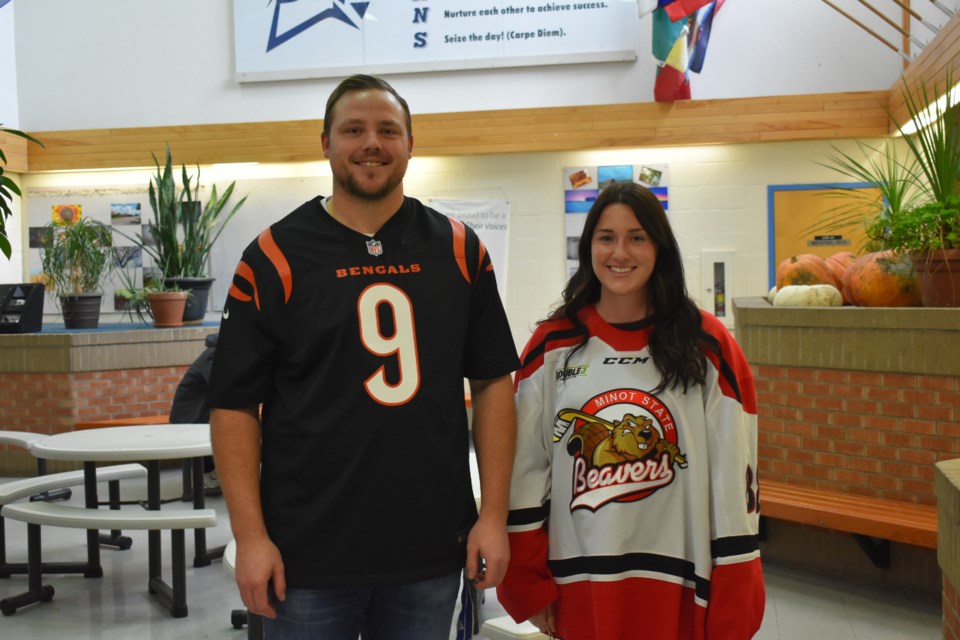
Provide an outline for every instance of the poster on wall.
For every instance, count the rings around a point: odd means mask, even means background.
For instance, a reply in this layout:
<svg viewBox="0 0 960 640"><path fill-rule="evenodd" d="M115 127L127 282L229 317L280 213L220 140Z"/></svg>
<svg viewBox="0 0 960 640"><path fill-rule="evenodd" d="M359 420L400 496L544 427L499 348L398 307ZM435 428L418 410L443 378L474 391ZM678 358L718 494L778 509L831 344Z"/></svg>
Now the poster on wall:
<svg viewBox="0 0 960 640"><path fill-rule="evenodd" d="M292 1L234 0L235 68L238 82L245 82L345 76L360 72L371 74L396 73L635 60L639 17L635 0L613 0L570 2L543 0L483 0L368 0L361 2L342 0L306 0Z"/></svg>
<svg viewBox="0 0 960 640"><path fill-rule="evenodd" d="M29 227L28 276L30 282L44 281L41 257L41 248L52 230L48 225L51 221L56 225L72 224L84 218L106 225L112 229L112 272L102 285L103 296L101 313L114 311L113 290L131 287L142 281L139 276L144 267L144 255L131 236L139 231L141 222L141 201L146 198L145 190L138 187L79 187L37 187L26 190L27 214ZM45 313L53 315L59 311L57 292L49 287L46 291Z"/></svg>
<svg viewBox="0 0 960 640"><path fill-rule="evenodd" d="M631 180L647 188L657 196L665 211L669 211L668 184L668 169L666 165L632 164L634 165L607 165L567 167L563 169L566 256L568 278L573 275L579 265L578 246L588 212L602 190L614 182Z"/></svg>
<svg viewBox="0 0 960 640"><path fill-rule="evenodd" d="M506 300L508 230L509 224L509 202L502 200L479 200L429 199L429 206L449 217L457 219L473 229L489 253L496 277L499 291L502 299Z"/></svg>

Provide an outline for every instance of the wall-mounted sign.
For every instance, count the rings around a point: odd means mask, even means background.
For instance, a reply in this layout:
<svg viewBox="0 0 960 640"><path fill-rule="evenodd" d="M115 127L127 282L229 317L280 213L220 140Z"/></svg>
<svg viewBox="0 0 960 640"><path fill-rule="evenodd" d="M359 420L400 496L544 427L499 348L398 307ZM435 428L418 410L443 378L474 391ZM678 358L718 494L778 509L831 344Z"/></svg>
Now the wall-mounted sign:
<svg viewBox="0 0 960 640"><path fill-rule="evenodd" d="M360 72L372 74L613 61L636 59L639 20L636 0L482 0L370 0L358 3L348 0L234 0L236 75L239 82L344 76Z"/></svg>

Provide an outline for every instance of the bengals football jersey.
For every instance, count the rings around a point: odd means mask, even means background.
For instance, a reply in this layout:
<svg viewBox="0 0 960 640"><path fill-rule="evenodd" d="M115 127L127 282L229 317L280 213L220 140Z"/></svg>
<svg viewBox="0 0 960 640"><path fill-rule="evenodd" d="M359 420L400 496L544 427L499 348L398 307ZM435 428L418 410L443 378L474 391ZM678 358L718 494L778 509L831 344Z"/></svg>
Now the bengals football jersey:
<svg viewBox="0 0 960 640"><path fill-rule="evenodd" d="M464 565L466 536L476 517L468 460L469 438L464 399L464 379L493 379L513 372L519 364L488 254L473 230L409 198L373 237L351 230L330 217L318 196L264 231L243 253L225 303L209 398L214 407L239 408L262 405L262 507L270 537L282 553L288 585L300 588L381 584L425 579L456 571Z"/></svg>
<svg viewBox="0 0 960 640"><path fill-rule="evenodd" d="M508 525L511 547L510 566L498 593L500 602L517 621L524 620L554 601L557 635L567 640L747 639L759 629L765 604L758 546L757 461L757 419L753 376L740 348L716 317L702 313L703 328L719 341L720 355L709 351L706 383L651 394L662 378L647 347L653 319L627 325L608 325L591 305L580 314L590 334L582 349L571 353L581 339L567 320L541 323L525 349L517 377L518 441L512 481Z"/></svg>

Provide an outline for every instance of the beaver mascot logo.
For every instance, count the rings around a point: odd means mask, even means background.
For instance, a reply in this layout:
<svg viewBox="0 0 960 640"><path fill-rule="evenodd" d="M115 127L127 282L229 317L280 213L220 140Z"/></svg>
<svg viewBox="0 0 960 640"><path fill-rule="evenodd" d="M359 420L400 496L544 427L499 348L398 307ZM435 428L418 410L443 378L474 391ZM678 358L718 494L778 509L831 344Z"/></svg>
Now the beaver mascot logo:
<svg viewBox="0 0 960 640"><path fill-rule="evenodd" d="M686 468L687 462L679 447L677 429L669 410L652 395L633 389L617 389L594 396L580 409L562 409L555 420L554 442L558 442L569 432L566 442L567 452L574 457L573 487L571 509L586 508L595 510L610 502L628 502L642 499L674 481L676 467Z"/></svg>

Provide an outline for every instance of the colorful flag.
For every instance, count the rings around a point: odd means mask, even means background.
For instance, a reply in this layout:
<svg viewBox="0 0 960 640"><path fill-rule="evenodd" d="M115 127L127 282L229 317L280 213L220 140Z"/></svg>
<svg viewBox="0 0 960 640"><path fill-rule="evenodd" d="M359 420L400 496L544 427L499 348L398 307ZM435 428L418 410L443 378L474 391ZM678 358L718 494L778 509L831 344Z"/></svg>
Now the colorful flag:
<svg viewBox="0 0 960 640"><path fill-rule="evenodd" d="M662 8L657 8L653 13L653 32L652 50L655 58L662 63L666 63L678 41L682 41L686 47L686 38L688 26L686 21L673 22Z"/></svg>
<svg viewBox="0 0 960 640"><path fill-rule="evenodd" d="M708 43L714 17L723 5L724 0L717 0L699 10L696 18L692 41L693 43L689 61L689 69L697 74L701 72L706 53Z"/></svg>
<svg viewBox="0 0 960 640"><path fill-rule="evenodd" d="M687 74L665 65L658 69L654 90L654 98L656 102L673 102L677 100L687 100L691 98L690 84Z"/></svg>
<svg viewBox="0 0 960 640"><path fill-rule="evenodd" d="M665 2L661 1L658 5L663 8L672 21L676 21L689 16L694 13L699 9L712 2L714 0L669 0Z"/></svg>
<svg viewBox="0 0 960 640"><path fill-rule="evenodd" d="M653 12L653 26L652 49L654 57L658 60L658 69L654 93L656 101L671 101L690 98L689 71L701 72L715 15L725 0L658 0L658 7Z"/></svg>

